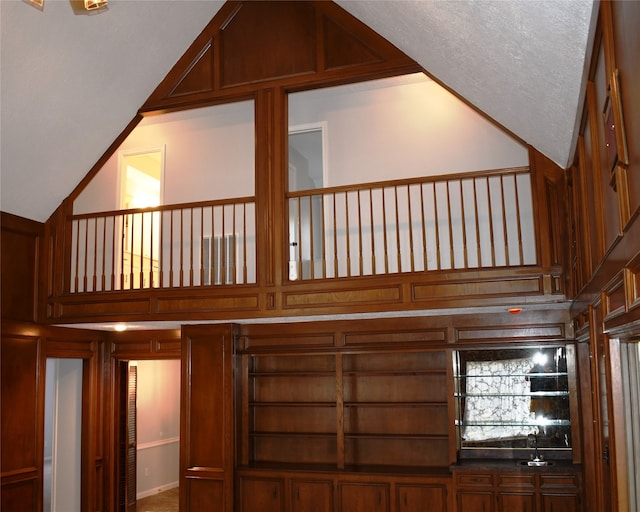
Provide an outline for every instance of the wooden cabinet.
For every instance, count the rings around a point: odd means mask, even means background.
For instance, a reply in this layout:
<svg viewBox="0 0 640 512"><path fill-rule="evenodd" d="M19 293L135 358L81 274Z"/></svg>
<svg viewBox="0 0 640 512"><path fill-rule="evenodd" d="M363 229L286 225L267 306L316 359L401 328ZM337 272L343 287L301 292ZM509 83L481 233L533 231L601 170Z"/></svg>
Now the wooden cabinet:
<svg viewBox="0 0 640 512"><path fill-rule="evenodd" d="M333 491L333 482L329 480L302 480L294 479L291 483L290 512L304 511L307 512L329 512L333 511L334 492Z"/></svg>
<svg viewBox="0 0 640 512"><path fill-rule="evenodd" d="M284 485L282 479L274 478L246 477L239 478L238 495L238 499L240 506L240 510L248 512L284 512Z"/></svg>
<svg viewBox="0 0 640 512"><path fill-rule="evenodd" d="M568 464L564 467L552 466L548 468L521 468L507 467L515 463L504 462L493 465L484 465L476 467L455 468L453 473L456 501L456 512L466 512L470 511L489 512L582 512L581 499L581 480L579 471Z"/></svg>
<svg viewBox="0 0 640 512"><path fill-rule="evenodd" d="M534 492L518 491L500 491L497 495L497 502L498 510L513 512L536 512L536 497Z"/></svg>
<svg viewBox="0 0 640 512"><path fill-rule="evenodd" d="M396 512L446 512L449 510L448 503L448 493L446 485L412 484L398 484L396 487L396 499L395 508Z"/></svg>
<svg viewBox="0 0 640 512"><path fill-rule="evenodd" d="M340 512L389 512L389 485L382 483L362 483L358 482L350 483L339 483L339 492Z"/></svg>
<svg viewBox="0 0 640 512"><path fill-rule="evenodd" d="M546 512L578 512L582 511L580 495L577 491L577 485L575 475L541 475L540 491L541 507L541 511Z"/></svg>
<svg viewBox="0 0 640 512"><path fill-rule="evenodd" d="M579 497L575 494L567 494L563 495L557 494L550 494L542 493L541 498L542 505L541 512L578 512L582 510Z"/></svg>
<svg viewBox="0 0 640 512"><path fill-rule="evenodd" d="M522 473L499 472L495 475L497 486L497 509L512 512L537 512L536 497L536 475L531 473Z"/></svg>
<svg viewBox="0 0 640 512"><path fill-rule="evenodd" d="M488 512L494 512L495 510L494 502L495 502L493 494L491 491L460 491L457 495L457 511L461 512L465 511Z"/></svg>
<svg viewBox="0 0 640 512"><path fill-rule="evenodd" d="M236 472L236 500L238 512L417 512L448 512L452 510L451 479L448 471L439 471L429 475L400 475L359 472L355 473L332 471L277 470L273 469L239 468ZM467 512L480 509L469 508Z"/></svg>

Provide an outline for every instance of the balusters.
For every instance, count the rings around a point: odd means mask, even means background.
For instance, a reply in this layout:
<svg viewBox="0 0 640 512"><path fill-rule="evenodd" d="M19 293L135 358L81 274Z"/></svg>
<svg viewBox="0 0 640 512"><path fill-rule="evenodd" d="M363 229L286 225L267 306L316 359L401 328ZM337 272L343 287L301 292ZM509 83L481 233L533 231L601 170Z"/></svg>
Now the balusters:
<svg viewBox="0 0 640 512"><path fill-rule="evenodd" d="M528 173L517 170L513 172L491 172L481 175L428 178L293 192L288 194L287 207L290 229L291 257L295 262L295 279L319 279L462 268L491 268L535 263L535 243ZM72 293L99 292L152 288L213 286L255 282L255 205L252 197L237 201L226 200L72 216L69 231L72 237L69 288Z"/></svg>

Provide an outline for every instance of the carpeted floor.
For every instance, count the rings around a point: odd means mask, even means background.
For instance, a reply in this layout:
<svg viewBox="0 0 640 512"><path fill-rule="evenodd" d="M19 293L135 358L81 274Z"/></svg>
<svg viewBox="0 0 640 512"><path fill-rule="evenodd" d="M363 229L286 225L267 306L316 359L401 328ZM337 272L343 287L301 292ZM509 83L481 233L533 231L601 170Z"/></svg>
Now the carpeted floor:
<svg viewBox="0 0 640 512"><path fill-rule="evenodd" d="M137 499L135 511L138 512L178 512L178 504L179 488L175 486L175 488L138 500Z"/></svg>

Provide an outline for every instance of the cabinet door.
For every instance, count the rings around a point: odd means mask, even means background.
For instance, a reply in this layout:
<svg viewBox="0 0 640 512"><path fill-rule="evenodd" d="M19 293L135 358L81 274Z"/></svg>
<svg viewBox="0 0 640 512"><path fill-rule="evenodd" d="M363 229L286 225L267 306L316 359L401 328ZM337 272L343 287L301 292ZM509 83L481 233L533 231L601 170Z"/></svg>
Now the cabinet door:
<svg viewBox="0 0 640 512"><path fill-rule="evenodd" d="M459 491L457 494L457 512L495 512L494 501L494 496L492 492L470 491Z"/></svg>
<svg viewBox="0 0 640 512"><path fill-rule="evenodd" d="M280 479L245 477L241 477L240 482L239 494L238 498L240 503L240 512L283 512L283 481Z"/></svg>
<svg viewBox="0 0 640 512"><path fill-rule="evenodd" d="M447 489L443 486L432 486L407 484L407 485L400 484L396 486L397 491L396 496L396 508L397 512L447 512Z"/></svg>
<svg viewBox="0 0 640 512"><path fill-rule="evenodd" d="M535 495L533 492L529 493L523 492L500 492L498 495L498 510L506 512L536 512Z"/></svg>
<svg viewBox="0 0 640 512"><path fill-rule="evenodd" d="M307 512L333 512L333 483L330 481L299 481L293 480L291 486L290 512L297 512L302 511Z"/></svg>
<svg viewBox="0 0 640 512"><path fill-rule="evenodd" d="M340 512L387 512L389 509L389 486L385 484L361 483L343 483L339 485L340 501Z"/></svg>
<svg viewBox="0 0 640 512"><path fill-rule="evenodd" d="M575 494L548 494L542 493L541 497L542 503L542 512L581 512L579 497Z"/></svg>

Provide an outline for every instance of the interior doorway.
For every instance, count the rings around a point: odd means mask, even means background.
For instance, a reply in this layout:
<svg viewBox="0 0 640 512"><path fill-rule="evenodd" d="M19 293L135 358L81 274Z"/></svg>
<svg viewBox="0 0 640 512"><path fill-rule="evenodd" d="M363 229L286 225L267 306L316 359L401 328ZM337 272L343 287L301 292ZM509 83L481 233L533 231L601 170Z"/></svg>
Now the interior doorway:
<svg viewBox="0 0 640 512"><path fill-rule="evenodd" d="M139 212L125 215L123 220L122 247L122 266L124 281L123 288L144 288L158 284L158 259L160 244L160 214L156 212ZM119 152L119 175L120 189L119 206L121 210L142 209L160 206L163 201L165 147ZM148 275L152 275L155 282L150 284Z"/></svg>
<svg viewBox="0 0 640 512"><path fill-rule="evenodd" d="M289 203L289 280L295 280L300 278L321 277L315 273L313 262L322 259L322 195L314 195L306 198L300 197L292 198ZM288 142L288 191L293 192L327 187L326 148L326 122L289 127ZM321 270L321 265L317 265L317 270Z"/></svg>
<svg viewBox="0 0 640 512"><path fill-rule="evenodd" d="M81 452L83 372L83 359L47 358L46 365L44 440L43 483L43 512L61 511L81 512Z"/></svg>
<svg viewBox="0 0 640 512"><path fill-rule="evenodd" d="M157 360L119 361L119 367L119 494L119 512L145 512L178 510L179 463L180 370L180 360L176 359Z"/></svg>

